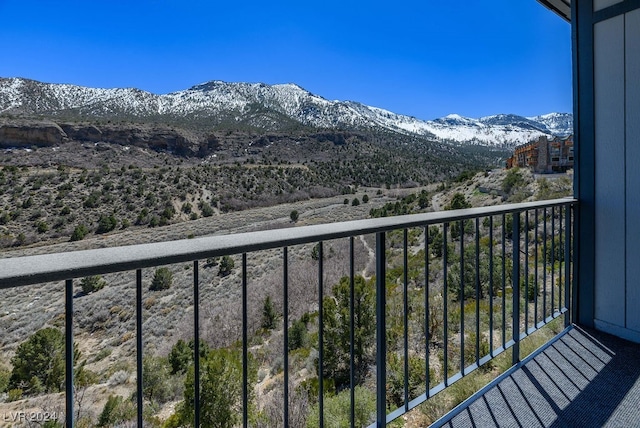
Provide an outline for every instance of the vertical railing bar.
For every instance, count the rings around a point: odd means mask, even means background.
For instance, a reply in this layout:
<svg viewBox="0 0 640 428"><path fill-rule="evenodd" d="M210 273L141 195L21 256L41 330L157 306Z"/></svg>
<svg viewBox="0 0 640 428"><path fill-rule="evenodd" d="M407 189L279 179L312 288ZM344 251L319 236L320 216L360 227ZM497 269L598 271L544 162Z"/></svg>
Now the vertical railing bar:
<svg viewBox="0 0 640 428"><path fill-rule="evenodd" d="M555 207L552 206L551 209L551 255L551 309L550 317L554 317L555 313L555 242Z"/></svg>
<svg viewBox="0 0 640 428"><path fill-rule="evenodd" d="M425 256L425 268L424 273L425 277L424 292L425 316L425 375L426 383L425 388L427 399L430 395L429 393L430 389L429 360L430 355L429 342L430 340L429 321L429 262L430 257L429 250L430 252L429 239L429 226L425 226L425 242L424 246Z"/></svg>
<svg viewBox="0 0 640 428"><path fill-rule="evenodd" d="M284 370L283 413L284 427L289 427L289 361L288 348L289 344L288 319L289 315L288 300L288 247L284 246L283 249L283 331L284 353L283 364Z"/></svg>
<svg viewBox="0 0 640 428"><path fill-rule="evenodd" d="M475 361L479 366L480 354L479 356L480 346L480 276L480 240L479 217L476 217L475 222L475 288L476 310L476 332L475 355Z"/></svg>
<svg viewBox="0 0 640 428"><path fill-rule="evenodd" d="M493 357L494 355L494 333L493 329L494 319L494 297L493 293L494 281L494 272L493 249L494 244L493 239L493 216L489 216L489 299L490 303L489 310L489 326L490 356Z"/></svg>
<svg viewBox="0 0 640 428"><path fill-rule="evenodd" d="M323 275L324 277L323 268L323 241L318 241L318 248L319 261L318 272L318 295L319 319L318 342L319 354L318 352L319 382L319 424L320 428L324 428L324 377L323 370L324 346L323 342L324 338L323 332L324 328L323 309Z"/></svg>
<svg viewBox="0 0 640 428"><path fill-rule="evenodd" d="M519 279L520 271L520 212L514 212L513 215L513 266L512 291L513 303L512 320L513 324L512 331L514 344L512 350L512 363L515 365L520 359L519 352L520 330L520 277Z"/></svg>
<svg viewBox="0 0 640 428"><path fill-rule="evenodd" d="M544 224L543 222L543 300L542 321L546 320L547 304L547 242L548 238L547 233L547 209L545 206L544 210L543 215Z"/></svg>
<svg viewBox="0 0 640 428"><path fill-rule="evenodd" d="M458 223L460 230L459 229L460 247L460 291L459 295L460 305L460 371L463 376L465 373L465 321L464 305L465 301L464 294L464 247L464 221L461 219Z"/></svg>
<svg viewBox="0 0 640 428"><path fill-rule="evenodd" d="M376 381L376 415L377 427L381 428L386 426L386 257L385 232L378 232L376 235L376 343Z"/></svg>
<svg viewBox="0 0 640 428"><path fill-rule="evenodd" d="M527 209L525 212L525 244L525 254L524 273L525 289L524 304L525 332L528 331L529 325L529 263L529 238L528 240L529 232L529 212Z"/></svg>
<svg viewBox="0 0 640 428"><path fill-rule="evenodd" d="M570 293L571 313L571 321L577 322L578 312L578 296L577 292L578 266L577 262L578 255L575 251L573 257L577 258L571 263L571 278L570 280L571 290L567 292ZM578 244L576 240L578 237L577 233L578 223L576 218L577 212L577 206L572 203L570 213L572 221L571 224L571 229L573 240L572 247Z"/></svg>
<svg viewBox="0 0 640 428"><path fill-rule="evenodd" d="M572 227L571 214L571 210L569 205L565 205L565 214L566 218L565 225L565 253L564 257L565 263L565 306L567 310L565 317L565 326L568 327L571 322L571 302L570 289L571 279L570 281L571 273L571 267L572 263L571 254Z"/></svg>
<svg viewBox="0 0 640 428"><path fill-rule="evenodd" d="M560 262L558 270L558 310L561 311L562 307L562 287L563 283L562 278L562 269L564 263ZM564 245L563 238L563 207L559 205L559 220L558 218L559 224L559 245ZM559 250L564 252L564 248L560 247Z"/></svg>
<svg viewBox="0 0 640 428"><path fill-rule="evenodd" d="M501 249L502 263L502 330L502 348L504 349L506 346L506 215L502 213L502 225L501 229L502 241Z"/></svg>
<svg viewBox="0 0 640 428"><path fill-rule="evenodd" d="M66 413L65 417L66 421L66 427L74 427L74 373L73 324L73 279L65 280L65 395Z"/></svg>
<svg viewBox="0 0 640 428"><path fill-rule="evenodd" d="M352 235L349 241L350 245L349 248L350 270L350 296L349 300L350 316L350 395L350 427L355 428L355 370L354 357L355 351L354 347L355 337L355 287L354 280L355 276L354 255L354 238Z"/></svg>
<svg viewBox="0 0 640 428"><path fill-rule="evenodd" d="M142 305L142 270L137 268L136 273L136 357L137 379L137 389L136 393L137 411L137 420L138 426L142 426L143 420L143 328Z"/></svg>
<svg viewBox="0 0 640 428"><path fill-rule="evenodd" d="M194 427L199 427L200 425L201 399L200 392L200 348L199 325L199 264L196 259L193 263L193 282L194 326L194 395L195 399L194 404L195 413L194 416Z"/></svg>
<svg viewBox="0 0 640 428"><path fill-rule="evenodd" d="M409 411L409 354L408 333L409 335L408 326L408 281L408 229L405 228L403 232L403 280L403 315L404 347L404 403L405 411Z"/></svg>
<svg viewBox="0 0 640 428"><path fill-rule="evenodd" d="M534 249L535 253L534 258L534 264L535 268L534 275L534 284L535 288L534 301L534 326L538 326L538 304L539 282L539 274L538 241L538 237L539 233L538 229L539 223L539 213L537 207L535 210L535 224L534 245Z"/></svg>
<svg viewBox="0 0 640 428"><path fill-rule="evenodd" d="M248 399L249 395L248 382L248 335L247 314L248 310L247 299L247 254L243 252L242 257L242 336L242 348L243 386L242 390L243 400L243 427L248 427L248 410L249 404Z"/></svg>
<svg viewBox="0 0 640 428"><path fill-rule="evenodd" d="M444 385L448 387L448 266L448 242L447 231L449 227L449 223L443 223L443 255L442 259L443 261L443 317L444 319L443 342Z"/></svg>

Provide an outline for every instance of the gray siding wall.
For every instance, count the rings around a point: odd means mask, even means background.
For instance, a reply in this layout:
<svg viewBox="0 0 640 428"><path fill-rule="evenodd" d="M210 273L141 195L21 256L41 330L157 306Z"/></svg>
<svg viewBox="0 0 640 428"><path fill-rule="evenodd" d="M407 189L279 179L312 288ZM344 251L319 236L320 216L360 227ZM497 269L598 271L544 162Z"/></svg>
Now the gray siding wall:
<svg viewBox="0 0 640 428"><path fill-rule="evenodd" d="M613 5L621 2L624 0L594 0L594 11L597 11Z"/></svg>
<svg viewBox="0 0 640 428"><path fill-rule="evenodd" d="M640 342L640 124L640 9L594 24L595 141L595 155L596 159L595 178L595 323L597 328ZM595 3L608 4L613 2L602 1Z"/></svg>
<svg viewBox="0 0 640 428"><path fill-rule="evenodd" d="M627 164L633 167L627 167L626 186L627 248L627 273L626 277L627 289L627 327L636 331L640 331L640 8L627 14L625 19L626 79L626 148Z"/></svg>

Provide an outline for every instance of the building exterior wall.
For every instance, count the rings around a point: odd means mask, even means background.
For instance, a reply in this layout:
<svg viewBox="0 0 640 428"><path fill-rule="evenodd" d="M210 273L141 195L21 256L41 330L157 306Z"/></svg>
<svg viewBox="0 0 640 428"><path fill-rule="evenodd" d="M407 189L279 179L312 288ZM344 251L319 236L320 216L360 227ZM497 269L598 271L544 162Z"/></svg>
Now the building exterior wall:
<svg viewBox="0 0 640 428"><path fill-rule="evenodd" d="M606 8L607 7L617 4L622 2L622 0L594 0L594 11L598 11Z"/></svg>
<svg viewBox="0 0 640 428"><path fill-rule="evenodd" d="M566 138L557 137L550 140L545 136L541 136L537 141L532 142L518 146L514 150L513 156L507 160L507 169L514 167L526 167L531 169L537 173L543 173L564 172L574 167L573 144L573 135Z"/></svg>
<svg viewBox="0 0 640 428"><path fill-rule="evenodd" d="M546 137L542 137L544 140L544 144L540 144L539 151L538 166L538 170L542 172L549 172L549 157L548 142Z"/></svg>
<svg viewBox="0 0 640 428"><path fill-rule="evenodd" d="M627 14L625 18L626 80L626 158L628 166L626 172L626 194L627 244L626 248L627 262L627 315L626 320L628 328L634 331L640 331L640 83L640 8Z"/></svg>
<svg viewBox="0 0 640 428"><path fill-rule="evenodd" d="M579 151L577 194L580 200L579 230L580 254L578 262L578 287L580 310L580 321L593 324L596 328L640 343L640 85L640 8L637 1L592 1L586 0L576 4L580 10L573 15L580 20L577 24L579 48L577 74L578 125ZM589 263L589 251L593 251L593 264ZM593 250L589 250L589 242L593 242Z"/></svg>
<svg viewBox="0 0 640 428"><path fill-rule="evenodd" d="M624 156L624 79L619 78L624 75L624 16L620 16L599 23L594 26L594 61L595 111L595 150L597 166L595 173L595 204L596 214L595 244L596 248L595 283L595 318L598 322L618 326L625 326L625 268L624 249L625 245L624 178L625 163Z"/></svg>

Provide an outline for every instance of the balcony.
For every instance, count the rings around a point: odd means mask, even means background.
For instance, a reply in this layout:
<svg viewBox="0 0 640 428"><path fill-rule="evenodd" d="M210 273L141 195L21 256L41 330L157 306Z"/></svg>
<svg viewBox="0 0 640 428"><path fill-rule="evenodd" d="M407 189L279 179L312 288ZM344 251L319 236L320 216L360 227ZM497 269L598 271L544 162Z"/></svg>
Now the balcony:
<svg viewBox="0 0 640 428"><path fill-rule="evenodd" d="M613 336L573 326L501 377L500 381L475 395L449 415L442 425L450 427L493 426L591 427L614 426L624 427L637 426L640 419L638 404L640 397L640 367L638 363L638 346Z"/></svg>
<svg viewBox="0 0 640 428"><path fill-rule="evenodd" d="M194 376L191 425L211 425L202 412L201 353L202 294L207 284L200 278L205 259L232 255L241 261L233 287L241 300L241 327L237 337L242 370L241 394L236 407L238 425L250 426L251 400L256 386L249 372L255 330L248 322L248 287L258 279L248 263L262 251L276 251L281 262L281 293L282 371L282 397L290 397L301 381L291 362L290 333L295 318L291 312L290 290L293 283L289 270L297 250L314 247L316 269L302 290L315 298L309 330L317 338L311 346L317 355L312 378L317 379L313 411L305 418L316 418L319 426L333 426L325 417L325 402L337 392L349 391L350 412L345 416L351 426L362 426L356 387L364 384L375 396L375 409L364 415L367 426L383 426L404 416L478 370L491 372L497 357L512 367L434 424L456 426L496 424L559 426L584 409L597 409L588 400L607 392L608 413L599 411L589 416L600 420L607 414L640 420L636 406L638 389L633 389L638 377L636 348L621 341L571 325L576 304L573 254L580 245L574 237L575 198L393 217L138 245L4 259L0 260L0 289L25 290L40 283L63 283L65 355L74 355L74 318L83 315L73 311L79 278L125 272L135 283L135 397L137 426L143 426L146 402L143 393L144 318L154 311L143 304L143 269L189 262L193 303L192 326ZM325 271L332 260L325 256L337 241L347 250L339 261L346 269L344 281L348 288L345 320L350 338L342 348L329 340L329 329L337 329L325 306L334 301ZM356 299L362 298L357 283L372 283L375 321L370 342L356 350L355 330L362 328ZM529 356L520 345L550 323L560 327L561 333ZM368 238L373 245L369 252L372 275L365 275L355 244ZM281 399L278 411L281 424L295 426L288 399ZM74 426L74 393L65 394L65 426ZM64 391L74 391L73 358L67 358ZM339 380L330 368L341 351L348 361L339 361L345 377Z"/></svg>

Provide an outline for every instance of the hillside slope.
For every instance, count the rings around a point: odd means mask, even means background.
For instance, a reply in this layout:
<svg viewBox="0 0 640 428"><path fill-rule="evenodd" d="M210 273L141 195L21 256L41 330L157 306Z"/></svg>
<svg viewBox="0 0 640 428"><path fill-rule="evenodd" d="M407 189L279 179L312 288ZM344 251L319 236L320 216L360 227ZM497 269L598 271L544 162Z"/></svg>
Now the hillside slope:
<svg viewBox="0 0 640 428"><path fill-rule="evenodd" d="M422 120L351 101L327 100L294 84L232 83L213 81L194 86L188 89L168 94L158 95L133 88L103 89L82 87L68 84L51 84L18 78L0 78L0 114L54 117L66 119L104 119L187 124L192 127L208 128L212 126L245 127L267 131L289 131L303 128L389 132L444 142L510 147L530 141L542 135L569 135L572 131L571 114L555 113L527 118L515 115L505 114L476 119L453 115L434 120Z"/></svg>

